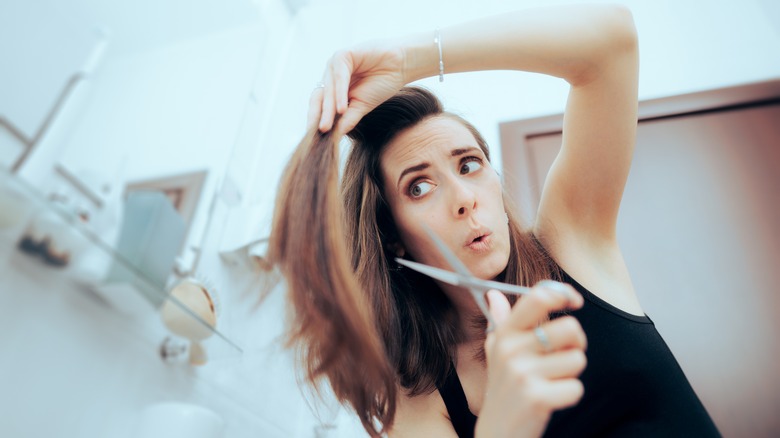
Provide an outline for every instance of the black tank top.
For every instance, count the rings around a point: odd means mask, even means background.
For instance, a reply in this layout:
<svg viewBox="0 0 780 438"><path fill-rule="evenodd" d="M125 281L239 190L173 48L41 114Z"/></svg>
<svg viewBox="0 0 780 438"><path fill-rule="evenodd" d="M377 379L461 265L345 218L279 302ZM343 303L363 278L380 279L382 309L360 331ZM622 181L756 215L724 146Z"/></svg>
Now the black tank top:
<svg viewBox="0 0 780 438"><path fill-rule="evenodd" d="M583 295L586 304L580 309L570 313L578 319L588 338L587 367L580 377L585 389L583 398L576 406L556 412L550 418L544 437L716 437L721 436L711 418L695 393L676 360L649 317L629 314L598 298L561 270L562 280L570 284ZM448 378L439 390L459 437L473 437L476 418L468 409L467 401L453 367L454 378Z"/></svg>
<svg viewBox="0 0 780 438"><path fill-rule="evenodd" d="M440 394L446 406L450 420L459 438L473 438L477 418L469 409L468 402L453 363L449 374L446 378L443 385L438 388Z"/></svg>

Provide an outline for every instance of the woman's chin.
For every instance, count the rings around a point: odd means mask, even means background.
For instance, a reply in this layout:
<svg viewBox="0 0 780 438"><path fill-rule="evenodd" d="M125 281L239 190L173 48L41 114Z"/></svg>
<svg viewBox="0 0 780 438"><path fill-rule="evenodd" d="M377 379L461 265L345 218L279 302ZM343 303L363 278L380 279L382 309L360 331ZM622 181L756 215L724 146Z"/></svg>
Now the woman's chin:
<svg viewBox="0 0 780 438"><path fill-rule="evenodd" d="M494 253L483 257L477 257L473 259L473 263L470 264L469 268L474 276L482 279L489 280L495 279L497 277L506 269L508 262L508 254L505 256L501 254Z"/></svg>

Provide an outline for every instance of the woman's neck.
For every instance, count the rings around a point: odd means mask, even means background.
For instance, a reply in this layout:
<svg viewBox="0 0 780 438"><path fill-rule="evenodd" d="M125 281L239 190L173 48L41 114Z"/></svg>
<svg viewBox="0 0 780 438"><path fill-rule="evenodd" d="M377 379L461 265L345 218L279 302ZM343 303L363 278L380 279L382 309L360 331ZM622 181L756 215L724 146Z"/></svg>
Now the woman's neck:
<svg viewBox="0 0 780 438"><path fill-rule="evenodd" d="M445 284L441 284L442 289L453 304L456 310L458 317L459 330L461 335L461 342L466 343L481 338L483 329L475 324L481 315L481 311L469 290L464 288Z"/></svg>

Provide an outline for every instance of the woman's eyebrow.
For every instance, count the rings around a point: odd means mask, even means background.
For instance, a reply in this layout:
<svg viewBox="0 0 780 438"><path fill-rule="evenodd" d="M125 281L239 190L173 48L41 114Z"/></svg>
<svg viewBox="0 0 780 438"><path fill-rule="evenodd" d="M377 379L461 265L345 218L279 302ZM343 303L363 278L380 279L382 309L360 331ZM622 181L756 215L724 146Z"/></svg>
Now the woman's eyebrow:
<svg viewBox="0 0 780 438"><path fill-rule="evenodd" d="M451 157L455 157L469 153L479 151L481 151L481 149L476 147L470 146L467 147L452 149L451 153Z"/></svg>
<svg viewBox="0 0 780 438"><path fill-rule="evenodd" d="M422 163L418 164L407 168L402 171L397 181L397 188L400 192L400 184L404 176L410 173L415 172L429 168L431 163L425 162ZM458 148L451 150L451 156L456 157L470 153L477 152L481 152L481 149L473 146L468 146L466 147Z"/></svg>
<svg viewBox="0 0 780 438"><path fill-rule="evenodd" d="M404 176L410 173L415 172L426 169L431 166L429 162L424 162L419 164L409 167L403 170L400 175L397 182L397 188L400 192L400 184Z"/></svg>

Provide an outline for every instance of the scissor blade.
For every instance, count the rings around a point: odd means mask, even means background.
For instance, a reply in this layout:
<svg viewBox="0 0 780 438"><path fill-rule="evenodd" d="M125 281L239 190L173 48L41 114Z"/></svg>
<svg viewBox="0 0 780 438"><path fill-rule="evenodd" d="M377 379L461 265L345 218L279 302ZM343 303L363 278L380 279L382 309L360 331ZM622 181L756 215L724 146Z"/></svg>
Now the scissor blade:
<svg viewBox="0 0 780 438"><path fill-rule="evenodd" d="M530 293L531 289L527 287L489 280L484 280L474 277L469 277L461 280L462 284L466 286L487 290L490 289L494 289L514 295L524 295Z"/></svg>
<svg viewBox="0 0 780 438"><path fill-rule="evenodd" d="M480 286L474 287L471 282L479 279L469 278L465 278L461 275L453 272L441 269L399 258L395 258L396 262L430 277L453 285L466 287L476 302L479 308L491 324L493 324L493 320L488 308L487 303L482 293L487 290Z"/></svg>
<svg viewBox="0 0 780 438"><path fill-rule="evenodd" d="M459 286L462 284L461 280L461 276L453 272L438 268L407 260L399 258L395 258L396 262L430 277L453 285Z"/></svg>
<svg viewBox="0 0 780 438"><path fill-rule="evenodd" d="M440 252L455 271L465 277L472 277L471 273L465 265L446 245L427 225L423 225L424 229L436 246Z"/></svg>
<svg viewBox="0 0 780 438"><path fill-rule="evenodd" d="M455 271L460 275L463 280L462 284L468 287L471 294L480 309L486 318L490 326L495 326L495 322L488 308L488 304L485 298L484 293L487 289L471 284L465 284L465 280L475 279L464 263L452 252L433 230L423 224L423 227L438 249Z"/></svg>
<svg viewBox="0 0 780 438"><path fill-rule="evenodd" d="M442 254L455 271L461 275L461 285L479 289L485 291L489 289L495 289L512 294L522 295L530 292L530 288L493 281L479 279L473 276L465 265L444 243L430 228L424 225L424 229Z"/></svg>

